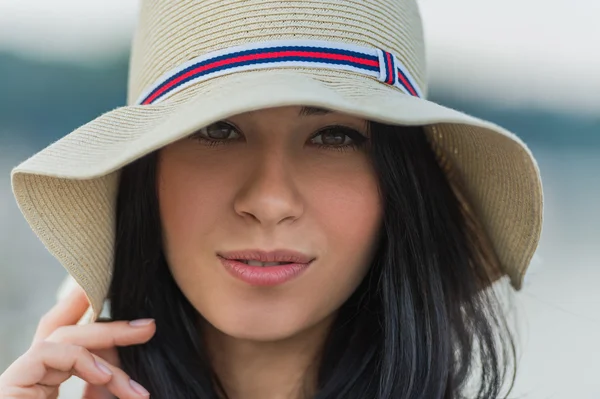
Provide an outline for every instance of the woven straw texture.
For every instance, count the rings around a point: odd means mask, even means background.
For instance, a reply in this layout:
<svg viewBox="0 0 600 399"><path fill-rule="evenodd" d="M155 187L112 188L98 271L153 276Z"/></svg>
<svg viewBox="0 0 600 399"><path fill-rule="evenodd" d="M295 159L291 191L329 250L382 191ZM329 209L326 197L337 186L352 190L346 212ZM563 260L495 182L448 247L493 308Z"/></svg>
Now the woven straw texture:
<svg viewBox="0 0 600 399"><path fill-rule="evenodd" d="M100 312L111 278L114 241L115 205L119 173L121 167L210 123L239 113L268 107L290 105L313 105L351 113L372 120L391 124L423 125L437 154L451 165L456 178L460 180L465 195L486 232L503 269L516 289L520 289L524 273L538 244L542 221L542 187L536 162L526 146L514 135L498 126L428 101L403 94L399 89L354 72L295 67L239 72L200 82L155 105L137 106L132 104L144 90L170 69L207 52L250 42L285 39L313 39L383 48L395 54L426 93L426 67L421 21L414 0L279 1L267 0L147 0L141 2L139 21L132 48L127 106L110 111L76 130L17 166L12 173L13 190L19 207L32 228L49 250L86 291L92 306L94 321Z"/></svg>

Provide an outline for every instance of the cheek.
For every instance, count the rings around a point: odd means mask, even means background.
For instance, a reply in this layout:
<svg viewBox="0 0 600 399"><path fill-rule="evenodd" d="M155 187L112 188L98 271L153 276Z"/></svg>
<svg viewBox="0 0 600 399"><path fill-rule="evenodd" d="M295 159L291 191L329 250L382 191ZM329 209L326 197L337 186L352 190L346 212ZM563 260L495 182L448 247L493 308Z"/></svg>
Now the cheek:
<svg viewBox="0 0 600 399"><path fill-rule="evenodd" d="M163 251L172 275L183 294L202 315L209 315L220 306L212 300L219 300L220 279L214 268L201 266L215 260L214 248L208 248L207 242L212 236L226 210L225 192L232 187L233 183L228 181L226 171L214 169L214 165L222 165L222 162L199 162L198 154L188 150L182 145L176 143L162 149L159 158L157 173L157 182L159 205L163 236Z"/></svg>
<svg viewBox="0 0 600 399"><path fill-rule="evenodd" d="M307 201L314 218L328 232L327 236L338 246L346 247L350 250L363 250L370 240L380 221L381 206L378 194L378 189L374 177L364 172L362 175L344 178L344 184L334 184L325 182L317 185L313 188Z"/></svg>
<svg viewBox="0 0 600 399"><path fill-rule="evenodd" d="M339 307L357 287L367 272L377 243L382 220L382 206L375 174L367 165L360 165L351 174L347 171L337 174L327 174L313 182L312 188L308 191L307 202L318 232L321 236L323 253L319 278L312 280L314 291L326 293L319 301L330 301L329 307Z"/></svg>
<svg viewBox="0 0 600 399"><path fill-rule="evenodd" d="M186 152L178 143L163 149L160 154L157 173L157 181L160 212L163 231L163 243L168 259L194 256L194 250L205 236L214 229L226 207L225 192L234 185L227 178L227 173L211 170L210 163L198 163L197 154ZM170 262L170 264L180 264L180 262Z"/></svg>
<svg viewBox="0 0 600 399"><path fill-rule="evenodd" d="M182 168L177 168L176 164L168 161L161 164L158 175L158 193L161 219L163 231L163 244L168 259L174 254L184 255L185 251L179 249L191 246L201 225L195 222L206 218L206 207L197 205L206 201L206 191L199 189L201 182L197 182L198 176L187 176Z"/></svg>

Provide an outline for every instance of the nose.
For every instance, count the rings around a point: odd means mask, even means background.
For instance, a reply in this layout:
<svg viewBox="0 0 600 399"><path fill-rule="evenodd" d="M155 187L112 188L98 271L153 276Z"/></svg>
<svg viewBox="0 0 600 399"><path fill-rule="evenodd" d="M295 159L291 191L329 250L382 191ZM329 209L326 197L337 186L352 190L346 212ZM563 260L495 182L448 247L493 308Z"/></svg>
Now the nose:
<svg viewBox="0 0 600 399"><path fill-rule="evenodd" d="M280 152L271 151L268 155L264 151L250 167L250 172L247 179L235 197L234 204L235 212L249 221L256 222L265 227L271 227L286 222L293 222L301 216L304 210L302 198L295 184L291 165Z"/></svg>

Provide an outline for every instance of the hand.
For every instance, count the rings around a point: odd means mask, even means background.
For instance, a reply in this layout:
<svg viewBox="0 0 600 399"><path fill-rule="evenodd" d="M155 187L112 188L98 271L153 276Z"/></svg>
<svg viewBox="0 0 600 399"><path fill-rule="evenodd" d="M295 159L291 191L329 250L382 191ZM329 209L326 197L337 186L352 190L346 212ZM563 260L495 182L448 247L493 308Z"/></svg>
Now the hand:
<svg viewBox="0 0 600 399"><path fill-rule="evenodd" d="M125 321L119 321L81 325L76 325L90 305L83 290L78 286L65 298L59 302L47 313L41 319L30 348L9 367L0 377L0 399L57 399L60 385L72 376L76 376L87 382L83 398L91 399L106 399L116 397L123 399L137 399L150 397L148 393L121 370L116 347L146 343L154 334L156 329L154 321L150 319L140 325L131 325Z"/></svg>

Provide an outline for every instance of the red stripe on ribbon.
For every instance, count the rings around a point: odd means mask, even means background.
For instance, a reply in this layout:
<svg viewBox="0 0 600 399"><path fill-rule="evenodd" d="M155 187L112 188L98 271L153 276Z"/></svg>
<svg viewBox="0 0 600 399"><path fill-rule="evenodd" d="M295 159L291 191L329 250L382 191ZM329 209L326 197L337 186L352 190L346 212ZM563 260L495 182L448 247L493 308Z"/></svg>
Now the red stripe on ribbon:
<svg viewBox="0 0 600 399"><path fill-rule="evenodd" d="M402 82L407 89L409 90L412 95L418 97L418 96L415 90L412 86L404 77L401 72L398 72L398 77Z"/></svg>
<svg viewBox="0 0 600 399"><path fill-rule="evenodd" d="M389 52L385 52L386 56L387 65L387 69L389 77L386 83L390 85L393 85L394 81L394 75L393 66L391 58L391 54Z"/></svg>
<svg viewBox="0 0 600 399"><path fill-rule="evenodd" d="M328 59L333 60L348 61L372 67L378 67L378 61L365 59L346 55L325 53L326 52L292 51L282 51L280 52L274 52L258 54L253 54L231 58L213 62L209 64L195 68L176 78L163 85L162 87L145 100L142 104L149 104L166 91L184 80L194 75L210 69L240 62L266 59L273 58L272 59L297 56L300 57L306 57L318 59Z"/></svg>

